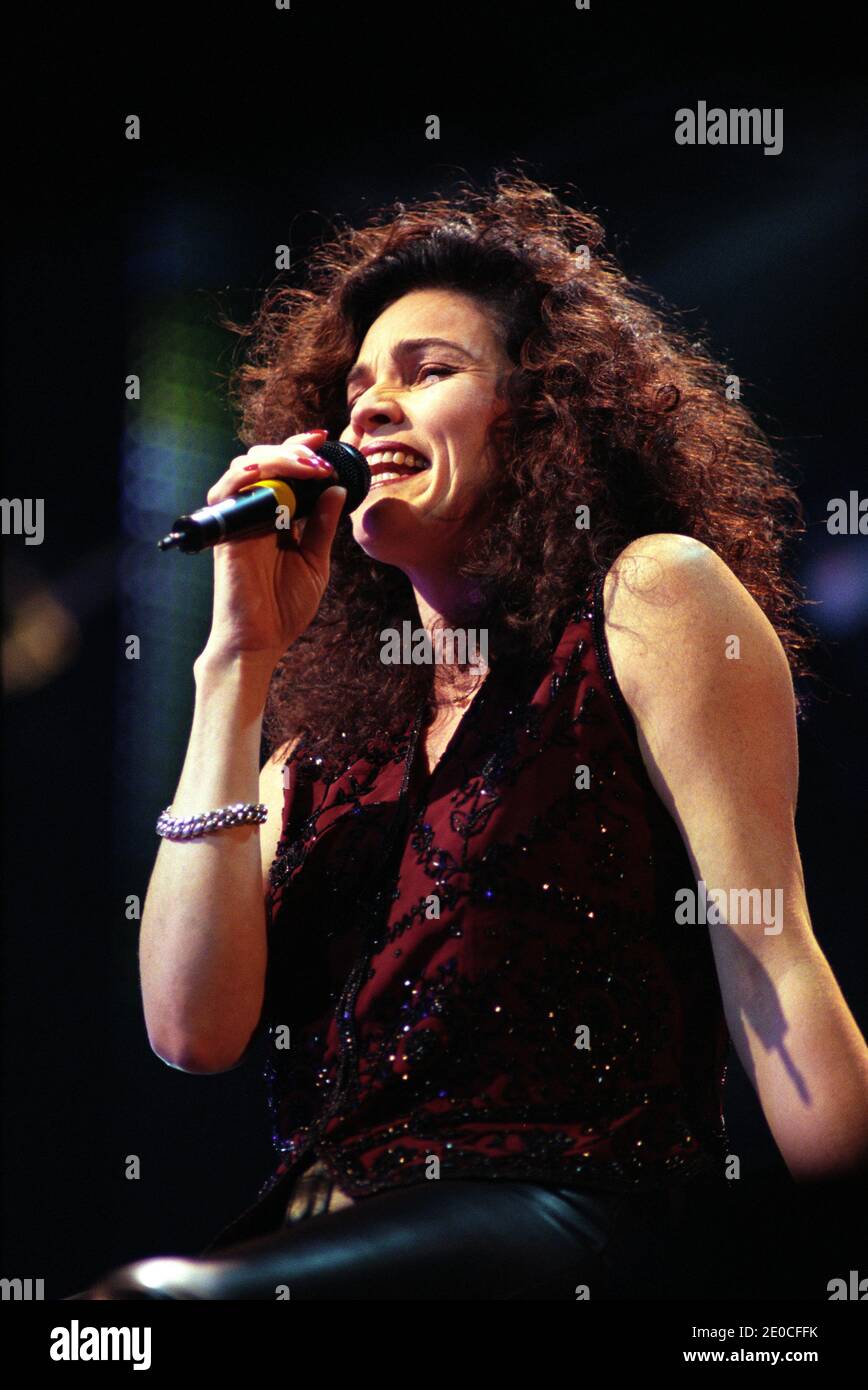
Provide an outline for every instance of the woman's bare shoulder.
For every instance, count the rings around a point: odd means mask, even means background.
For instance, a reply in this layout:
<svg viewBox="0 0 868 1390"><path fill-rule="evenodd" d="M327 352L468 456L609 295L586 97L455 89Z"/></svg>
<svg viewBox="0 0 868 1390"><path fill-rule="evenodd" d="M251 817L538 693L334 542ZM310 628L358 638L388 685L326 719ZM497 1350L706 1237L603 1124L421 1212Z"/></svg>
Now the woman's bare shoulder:
<svg viewBox="0 0 868 1390"><path fill-rule="evenodd" d="M676 533L655 533L633 540L618 556L606 576L603 595L606 635L615 672L628 704L641 706L679 682L701 689L714 682L724 689L737 673L759 675L792 692L792 683L786 655L774 627L734 572L711 547L696 539Z"/></svg>

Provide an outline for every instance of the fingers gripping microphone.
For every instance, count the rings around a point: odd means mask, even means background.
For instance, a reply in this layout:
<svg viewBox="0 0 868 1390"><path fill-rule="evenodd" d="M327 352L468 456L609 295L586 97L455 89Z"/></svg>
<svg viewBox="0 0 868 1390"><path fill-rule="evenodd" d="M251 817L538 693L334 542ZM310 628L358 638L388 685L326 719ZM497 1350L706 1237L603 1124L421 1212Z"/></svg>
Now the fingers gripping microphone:
<svg viewBox="0 0 868 1390"><path fill-rule="evenodd" d="M334 467L336 475L324 478L311 477L262 479L241 489L233 496L180 517L174 522L172 531L157 543L160 550L176 548L188 553L195 553L226 540L261 536L278 529L279 508L286 507L286 511L280 514L281 529L288 531L290 520L298 520L311 514L319 496L330 486L341 485L347 490L342 516L352 512L365 498L369 490L371 478L366 458L355 447L339 441L328 441L317 448L317 453Z"/></svg>

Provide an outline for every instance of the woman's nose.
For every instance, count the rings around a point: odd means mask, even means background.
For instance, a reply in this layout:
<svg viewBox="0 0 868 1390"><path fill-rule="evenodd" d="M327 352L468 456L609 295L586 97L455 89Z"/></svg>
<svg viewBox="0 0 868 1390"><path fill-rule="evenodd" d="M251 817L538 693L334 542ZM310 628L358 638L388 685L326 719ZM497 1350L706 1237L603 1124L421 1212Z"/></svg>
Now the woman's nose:
<svg viewBox="0 0 868 1390"><path fill-rule="evenodd" d="M351 413L351 422L357 433L369 433L371 425L381 425L385 423L393 423L401 418L401 409L397 402L386 397L380 400L359 401Z"/></svg>

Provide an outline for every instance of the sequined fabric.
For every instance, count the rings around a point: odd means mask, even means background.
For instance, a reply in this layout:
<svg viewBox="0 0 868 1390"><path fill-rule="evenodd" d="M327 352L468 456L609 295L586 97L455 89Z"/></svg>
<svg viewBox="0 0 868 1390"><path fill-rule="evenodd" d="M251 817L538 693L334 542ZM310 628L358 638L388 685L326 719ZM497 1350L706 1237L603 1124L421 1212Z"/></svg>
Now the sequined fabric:
<svg viewBox="0 0 868 1390"><path fill-rule="evenodd" d="M272 868L269 895L269 958L264 1019L270 1042L265 1074L278 1165L257 1194L260 1201L318 1159L353 1199L428 1176L517 1179L619 1190L720 1173L727 1145L721 1104L728 1038L707 929L675 924L675 891L696 883L680 833L651 785L639 751L635 727L612 672L605 638L600 575L567 623L549 661L536 667L494 664L430 778L418 742L408 767L411 728L397 745L368 746L330 780L302 754L289 759L283 832Z"/></svg>

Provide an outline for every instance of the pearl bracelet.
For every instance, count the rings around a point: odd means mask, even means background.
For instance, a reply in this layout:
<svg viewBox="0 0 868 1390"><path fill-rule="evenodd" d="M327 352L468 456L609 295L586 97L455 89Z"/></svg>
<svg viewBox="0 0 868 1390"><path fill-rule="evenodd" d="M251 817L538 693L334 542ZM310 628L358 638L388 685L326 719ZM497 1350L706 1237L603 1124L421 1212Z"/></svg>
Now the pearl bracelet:
<svg viewBox="0 0 868 1390"><path fill-rule="evenodd" d="M264 803L236 803L205 814L183 818L175 818L170 815L172 807L167 807L160 816L156 826L157 834L161 837L178 840L183 840L198 837L207 832L250 822L262 823L267 819L268 809Z"/></svg>

